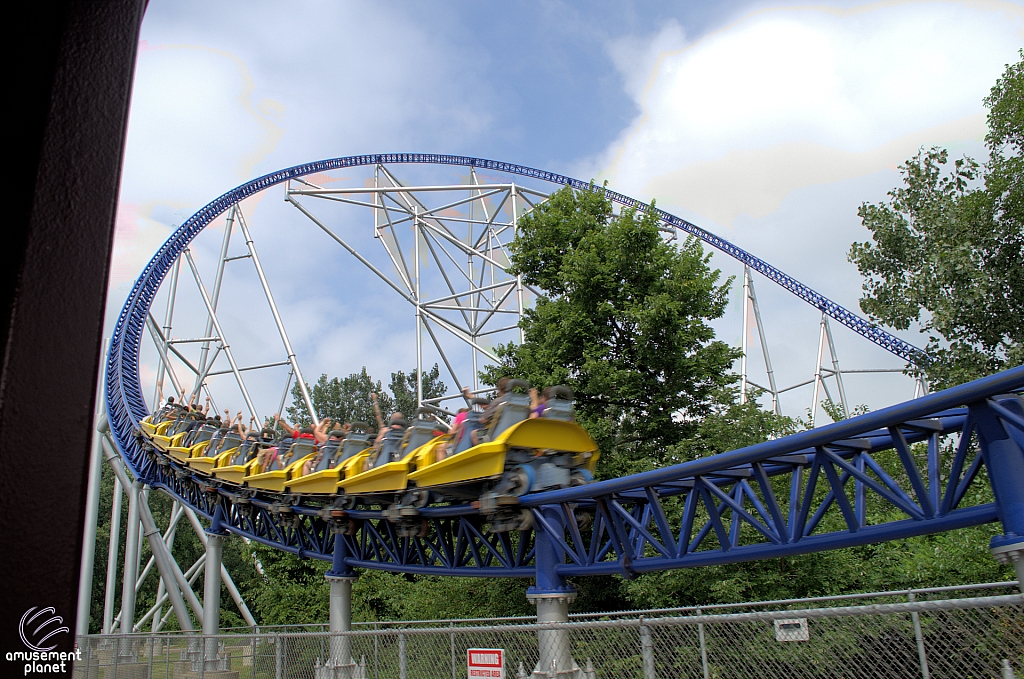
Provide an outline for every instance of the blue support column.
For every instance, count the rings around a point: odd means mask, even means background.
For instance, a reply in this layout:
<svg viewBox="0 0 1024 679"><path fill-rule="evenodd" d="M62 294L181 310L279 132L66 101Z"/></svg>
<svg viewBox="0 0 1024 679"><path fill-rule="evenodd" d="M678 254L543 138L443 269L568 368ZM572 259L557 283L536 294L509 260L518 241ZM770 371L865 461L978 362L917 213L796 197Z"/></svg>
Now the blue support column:
<svg viewBox="0 0 1024 679"><path fill-rule="evenodd" d="M1019 418L1024 418L1024 399L1018 396L1008 395L995 397L989 401L975 403L970 406L971 413L977 424L977 430L983 458L992 488L999 519L1003 527L1003 535L993 537L990 544L992 554L1000 563L1013 564L1022 593L1024 590L1024 444L1024 434L1010 425L1005 424L1001 415L991 404L992 402Z"/></svg>
<svg viewBox="0 0 1024 679"><path fill-rule="evenodd" d="M535 585L527 590L527 599L537 606L537 623L568 623L568 605L576 598L576 589L557 573L556 567L565 562L565 553L557 541L538 525L535 531L535 554L536 576ZM539 660L531 676L535 678L546 677L568 679L582 679L583 673L572 658L568 630L564 629L538 630ZM565 531L565 516L560 506L547 505L534 510L542 516L546 525L555 530Z"/></svg>

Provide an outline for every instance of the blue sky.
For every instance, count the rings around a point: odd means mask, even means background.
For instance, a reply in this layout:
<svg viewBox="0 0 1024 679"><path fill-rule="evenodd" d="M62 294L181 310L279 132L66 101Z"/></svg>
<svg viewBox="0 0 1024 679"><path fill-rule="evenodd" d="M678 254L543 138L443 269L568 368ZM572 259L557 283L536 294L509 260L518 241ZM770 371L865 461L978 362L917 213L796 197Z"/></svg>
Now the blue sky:
<svg viewBox="0 0 1024 679"><path fill-rule="evenodd" d="M425 151L489 157L608 182L612 188L670 210L724 236L850 308L856 308L861 279L844 256L852 241L866 238L855 211L862 201L879 201L898 182L897 165L922 146L943 145L955 154L981 155L985 128L982 98L1023 44L1024 7L1006 2L771 3L555 2L198 3L152 0L145 16L134 90L108 307L112 321L133 279L172 227L217 195L259 174L310 160L368 152ZM322 253L323 239L287 220L278 193L255 204L251 218L306 377L353 372L365 364L377 378L414 365L412 324L384 290L358 284L355 270L327 285L311 284L341 262ZM818 316L764 279L755 279L777 371L795 382L813 369ZM256 360L275 353L262 322L246 327L258 303L251 279L239 275L233 292L225 281L226 306L241 323L232 347ZM898 367L900 363L839 328L835 335L844 367ZM905 383L850 378L851 400L877 406L910 397ZM738 300L717 327L722 340L740 343ZM209 265L220 238L213 233L195 249L201 267ZM253 387L268 404L279 397L270 377ZM785 403L790 414L803 414L810 392ZM716 256L725 275L740 274L738 265Z"/></svg>

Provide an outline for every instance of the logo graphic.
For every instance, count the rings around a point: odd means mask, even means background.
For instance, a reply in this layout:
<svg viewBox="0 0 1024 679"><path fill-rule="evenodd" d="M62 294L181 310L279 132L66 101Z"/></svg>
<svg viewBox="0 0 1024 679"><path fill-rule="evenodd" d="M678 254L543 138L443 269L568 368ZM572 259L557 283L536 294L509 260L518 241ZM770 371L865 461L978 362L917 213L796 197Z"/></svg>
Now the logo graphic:
<svg viewBox="0 0 1024 679"><path fill-rule="evenodd" d="M50 638L59 633L69 633L69 628L63 625L63 618L56 615L53 607L42 608L37 611L37 607L32 607L23 614L19 626L19 635L25 646L34 651L41 652L49 651L56 648L56 644L46 647L42 647ZM39 623L40 618L48 614L52 616Z"/></svg>

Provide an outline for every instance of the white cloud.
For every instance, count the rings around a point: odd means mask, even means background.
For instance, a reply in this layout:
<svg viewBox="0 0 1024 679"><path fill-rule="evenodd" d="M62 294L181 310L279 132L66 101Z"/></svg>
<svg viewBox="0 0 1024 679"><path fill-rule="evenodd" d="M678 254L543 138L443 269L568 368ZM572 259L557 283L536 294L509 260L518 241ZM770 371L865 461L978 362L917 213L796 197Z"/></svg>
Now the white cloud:
<svg viewBox="0 0 1024 679"><path fill-rule="evenodd" d="M1024 26L1024 8L1004 2L887 2L840 9L828 6L760 9L694 42L680 24L670 21L652 36L633 36L612 42L607 49L640 113L582 174L607 179L612 188L642 200L657 199L660 206L718 233L849 308L857 310L861 278L845 256L851 242L868 237L855 214L860 202L884 200L886 191L900 182L895 168L922 146L943 145L957 153L981 153L985 122L982 100L1008 63L1016 61ZM758 277L755 281L780 387L810 378L815 359L819 314L783 290ZM833 322L836 343L845 368L902 367L900 361ZM897 380L879 381L853 376L846 381L851 401L879 407L913 395ZM716 324L719 337L738 346L740 339L739 285L736 281L729 315ZM788 393L782 400L788 414L801 414L810 401L810 390ZM737 263L719 253L713 261L728 274L743 275ZM751 374L762 383L766 380L760 357L752 349ZM914 343L921 340L913 333L903 335Z"/></svg>
<svg viewBox="0 0 1024 679"><path fill-rule="evenodd" d="M729 227L742 210L759 217L777 208L782 198L797 186L867 174L897 164L919 145L975 139L984 134L981 100L1019 47L1024 11L1010 4L928 3L874 4L846 10L827 8L776 9L757 12L690 45L677 24L671 23L650 40L631 39L611 44L609 49L642 113L610 147L602 163L613 186L628 193L690 207L694 199L720 206L715 214L699 213ZM742 208L723 208L740 194L745 196Z"/></svg>
<svg viewBox="0 0 1024 679"><path fill-rule="evenodd" d="M382 4L349 3L249 4L244 12L220 3L152 3L147 12L137 64L108 296L107 327L111 327L135 278L171 231L207 202L245 181L278 168L327 157L368 152L447 149L480 135L490 123L491 86L481 78L479 62L460 51L466 48L411 16ZM243 207L281 314L307 380L314 381L320 373L347 374L365 365L386 384L390 371L415 366L411 314L365 278L369 274L282 200L278 188L247 200ZM239 366L279 361L286 356L249 259L228 263L218 313ZM202 337L205 330L205 309L186 266L182 267L173 333L177 337ZM246 373L250 392L262 415L276 409L287 368ZM223 232L223 217L193 243L192 249L207 289L212 290L215 264ZM235 409L243 404L230 375L215 378L218 393ZM155 377L156 351L147 344L143 354L145 393L151 395ZM361 241L362 231L343 223L341 232L369 253L378 249ZM242 237L236 230L230 252L243 253ZM164 290L152 309L159 320L163 316ZM191 385L188 369L179 364L179 378ZM181 345L193 361L199 345ZM228 366L222 354L216 366Z"/></svg>

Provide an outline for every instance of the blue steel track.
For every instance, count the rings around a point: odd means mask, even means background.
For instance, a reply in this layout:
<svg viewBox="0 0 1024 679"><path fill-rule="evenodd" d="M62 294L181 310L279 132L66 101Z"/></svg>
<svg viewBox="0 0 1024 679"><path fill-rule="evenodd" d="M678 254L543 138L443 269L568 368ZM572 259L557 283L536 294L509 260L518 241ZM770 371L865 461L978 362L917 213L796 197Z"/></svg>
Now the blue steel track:
<svg viewBox="0 0 1024 679"><path fill-rule="evenodd" d="M121 457L135 478L172 495L228 531L304 557L333 560L336 573L359 567L422 574L538 578L538 585L557 590L564 577L616 573L629 577L644 572L778 557L892 540L1001 521L1005 534L992 539L993 548L1024 541L1024 367L841 422L741 449L626 477L523 497L522 507L533 515L533 530L490 534L478 512L467 504L422 509L423 535L404 538L377 510L353 510L340 515L317 506L288 506L266 497L234 505L226 492L148 450L137 435L138 422L149 413L140 388L139 357L147 314L161 282L180 253L213 219L247 197L292 178L346 167L409 163L466 166L530 177L581 190L594 190L591 184L549 172L492 160L433 154L379 154L325 160L272 173L230 191L198 211L165 242L134 285L115 326L106 368L108 420ZM656 209L661 222L695 236L751 267L851 329L909 362L921 365L928 358L921 350L889 334L743 250L678 217ZM613 202L645 212L652 207L608 190Z"/></svg>

